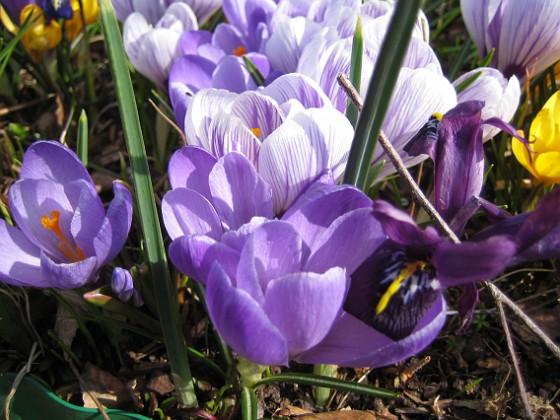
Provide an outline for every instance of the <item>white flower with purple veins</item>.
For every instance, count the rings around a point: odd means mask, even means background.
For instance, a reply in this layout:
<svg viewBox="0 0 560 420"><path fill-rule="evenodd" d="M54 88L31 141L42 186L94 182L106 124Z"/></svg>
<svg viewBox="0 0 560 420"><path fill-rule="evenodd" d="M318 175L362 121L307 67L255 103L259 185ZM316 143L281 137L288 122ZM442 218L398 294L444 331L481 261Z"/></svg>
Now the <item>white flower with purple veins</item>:
<svg viewBox="0 0 560 420"><path fill-rule="evenodd" d="M212 16L222 5L222 0L111 0L118 19L123 23L129 15L135 12L141 13L151 25L155 25L164 14L167 8L174 3L183 3L189 6L194 12L199 23L202 24Z"/></svg>
<svg viewBox="0 0 560 420"><path fill-rule="evenodd" d="M66 147L55 141L40 141L31 145L24 156L19 179L11 187L9 193L9 206L17 228L0 219L0 252L3 256L0 260L0 281L19 286L52 287L66 289L77 288L97 280L101 268L115 258L125 243L132 222L132 199L129 190L119 182L114 184L114 198L106 210L87 171L76 155Z"/></svg>
<svg viewBox="0 0 560 420"><path fill-rule="evenodd" d="M344 115L332 107L327 97L314 82L299 74L288 74L277 79L268 86L259 90L235 94L224 90L208 89L199 91L190 102L185 120L185 130L188 144L202 147L217 157L236 151L242 153L251 161L265 181L271 185L275 214L286 210L294 199L315 179L327 170L331 171L336 181L343 175L354 132L351 125Z"/></svg>
<svg viewBox="0 0 560 420"><path fill-rule="evenodd" d="M190 7L182 3L173 3L154 26L146 18L143 14L136 12L128 16L123 26L123 42L128 58L136 69L145 76L160 86L164 86L169 76L169 72L172 64L181 54L179 43L180 36L185 31L199 29L196 16Z"/></svg>
<svg viewBox="0 0 560 420"><path fill-rule="evenodd" d="M476 46L480 55L483 59L494 49L491 65L500 70L506 78L515 75L522 80L527 76L536 75L560 59L560 2L548 0L461 0L461 12L468 31Z"/></svg>
<svg viewBox="0 0 560 420"><path fill-rule="evenodd" d="M508 79L504 77L500 71L492 68L485 67L472 70L466 73L453 82L454 87L458 89L464 82L468 85L458 93L458 102L461 103L471 101L480 101L484 102L484 107L482 110L482 119L486 120L490 118L495 117L505 122L510 122L514 116L519 103L521 92L519 81L516 76L512 76ZM483 139L486 141L500 132L500 128L487 125L483 126Z"/></svg>

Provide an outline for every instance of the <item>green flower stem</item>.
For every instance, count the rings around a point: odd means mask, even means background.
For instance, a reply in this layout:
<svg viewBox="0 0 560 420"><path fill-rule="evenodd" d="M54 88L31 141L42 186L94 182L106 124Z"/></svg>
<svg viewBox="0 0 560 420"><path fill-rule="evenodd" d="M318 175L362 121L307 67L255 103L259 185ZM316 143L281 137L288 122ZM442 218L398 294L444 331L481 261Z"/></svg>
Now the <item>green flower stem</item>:
<svg viewBox="0 0 560 420"><path fill-rule="evenodd" d="M169 271L161 229L154 199L154 195L142 133L131 80L121 36L115 13L109 0L101 0L100 4L102 21L106 45L109 55L122 122L133 175L140 221L145 241L145 249L152 278L159 316L172 375L177 393L183 404L190 406L198 405L187 357L187 352L179 320L177 292Z"/></svg>
<svg viewBox="0 0 560 420"><path fill-rule="evenodd" d="M418 14L420 0L398 1L381 48L368 89L364 103L364 107L359 117L351 150L344 178L344 183L354 185L363 190L367 189L367 177L377 140L400 70Z"/></svg>
<svg viewBox="0 0 560 420"><path fill-rule="evenodd" d="M361 85L362 64L363 58L363 39L361 18L358 16L357 22L352 44L352 49L350 71L350 80L355 89L359 92ZM346 112L346 116L355 128L358 119L359 113L356 107L349 97Z"/></svg>

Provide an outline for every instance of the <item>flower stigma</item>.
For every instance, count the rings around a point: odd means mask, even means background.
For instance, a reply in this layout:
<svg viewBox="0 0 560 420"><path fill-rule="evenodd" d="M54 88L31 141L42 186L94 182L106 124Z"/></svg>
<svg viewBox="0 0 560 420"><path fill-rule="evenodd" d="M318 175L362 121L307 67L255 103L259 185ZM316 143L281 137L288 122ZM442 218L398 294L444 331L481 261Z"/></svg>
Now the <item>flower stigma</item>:
<svg viewBox="0 0 560 420"><path fill-rule="evenodd" d="M44 215L41 219L41 223L44 228L49 230L53 232L60 240L58 247L70 261L76 262L85 259L85 255L78 245L72 245L71 243L61 230L60 225L60 212L55 210L51 211L51 217Z"/></svg>
<svg viewBox="0 0 560 420"><path fill-rule="evenodd" d="M247 50L246 49L243 45L239 45L239 46L232 50L232 52L235 56L240 57L241 57L245 54Z"/></svg>
<svg viewBox="0 0 560 420"><path fill-rule="evenodd" d="M257 137L259 137L261 134L261 129L257 127L253 127L255 128L249 128L250 131Z"/></svg>
<svg viewBox="0 0 560 420"><path fill-rule="evenodd" d="M381 297L376 307L376 315L381 314L385 310L391 299L397 292L401 286L404 280L408 278L418 270L423 271L426 267L426 263L421 261L417 261L405 264L404 268L400 271L397 277L392 281L390 285Z"/></svg>

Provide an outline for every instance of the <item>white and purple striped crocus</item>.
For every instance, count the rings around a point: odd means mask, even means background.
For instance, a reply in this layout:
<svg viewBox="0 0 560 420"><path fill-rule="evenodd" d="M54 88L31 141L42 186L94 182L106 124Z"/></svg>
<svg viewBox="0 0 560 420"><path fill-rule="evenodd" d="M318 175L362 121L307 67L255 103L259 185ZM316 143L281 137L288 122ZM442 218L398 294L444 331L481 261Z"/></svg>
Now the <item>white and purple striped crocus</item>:
<svg viewBox="0 0 560 420"><path fill-rule="evenodd" d="M151 25L156 25L165 13L166 9L173 3L183 3L189 6L194 12L199 23L202 24L208 20L222 5L222 0L111 0L118 19L123 23L131 13L141 13Z"/></svg>
<svg viewBox="0 0 560 420"><path fill-rule="evenodd" d="M452 83L455 88L462 88L458 94L457 99L459 103L471 101L480 101L484 102L484 106L482 110L482 119L497 118L507 123L511 121L514 116L518 106L521 94L520 84L518 78L513 75L509 79L505 78L499 70L487 67L472 70L464 74ZM483 128L483 141L488 140L500 132L500 128L486 125ZM463 87L464 82L468 85Z"/></svg>
<svg viewBox="0 0 560 420"><path fill-rule="evenodd" d="M106 210L87 171L76 155L66 147L55 141L40 141L31 145L24 156L19 179L11 187L9 193L9 207L17 228L4 221L0 220L0 252L5 256L0 263L0 280L9 284L20 286L51 287L65 289L76 288L97 280L100 269L115 258L124 244L131 226L132 214L132 199L129 191L122 183L115 182L113 187L114 197Z"/></svg>
<svg viewBox="0 0 560 420"><path fill-rule="evenodd" d="M480 55L483 59L494 49L491 65L497 68L507 77L515 75L521 80L539 73L560 59L560 2L552 0L484 0L479 1L461 0L461 12L468 31L476 46Z"/></svg>
<svg viewBox="0 0 560 420"><path fill-rule="evenodd" d="M129 15L124 22L123 31L123 42L127 56L135 69L161 87L165 86L168 78L171 67L174 61L181 56L179 41L182 34L186 31L198 29L198 23L195 14L187 4L181 3L173 3L165 11L163 15L154 25L141 12L135 12Z"/></svg>
<svg viewBox="0 0 560 420"><path fill-rule="evenodd" d="M353 134L352 126L343 114L332 107L329 100L316 84L302 75L290 74L280 77L268 86L258 90L236 94L222 90L209 89L200 91L193 97L189 105L184 126L188 144L200 146L218 158L229 152L236 151L243 153L253 164L259 173L272 188L275 214L285 211L293 201L310 183L326 170L331 170L335 179L339 179L344 172Z"/></svg>

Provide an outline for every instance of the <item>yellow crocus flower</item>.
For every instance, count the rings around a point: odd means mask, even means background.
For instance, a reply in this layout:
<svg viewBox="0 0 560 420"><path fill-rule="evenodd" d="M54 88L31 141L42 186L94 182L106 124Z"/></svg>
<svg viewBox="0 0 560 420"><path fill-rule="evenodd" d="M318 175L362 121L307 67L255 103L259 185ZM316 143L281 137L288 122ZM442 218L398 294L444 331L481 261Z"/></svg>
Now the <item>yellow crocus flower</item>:
<svg viewBox="0 0 560 420"><path fill-rule="evenodd" d="M80 0L71 0L71 3L73 11L73 15L72 19L66 20L64 23L65 37L71 42L77 37L82 30L83 26L82 17L80 10ZM83 14L85 25L87 25L95 22L99 14L99 6L97 0L82 0Z"/></svg>
<svg viewBox="0 0 560 420"><path fill-rule="evenodd" d="M516 139L512 139L512 149L514 154L517 159L534 177L538 183L543 185L548 186L554 183L560 184L560 90L550 97L531 123L530 130L528 138L530 143L529 148L520 141Z"/></svg>
<svg viewBox="0 0 560 420"><path fill-rule="evenodd" d="M45 17L42 9L38 6L33 4L29 4L22 9L20 16L20 23L22 27L25 22L29 21L33 22L29 28L25 32L21 39L21 41L31 58L35 62L39 62L42 58L45 52L57 46L62 41L62 32L60 24L54 20L45 23Z"/></svg>

